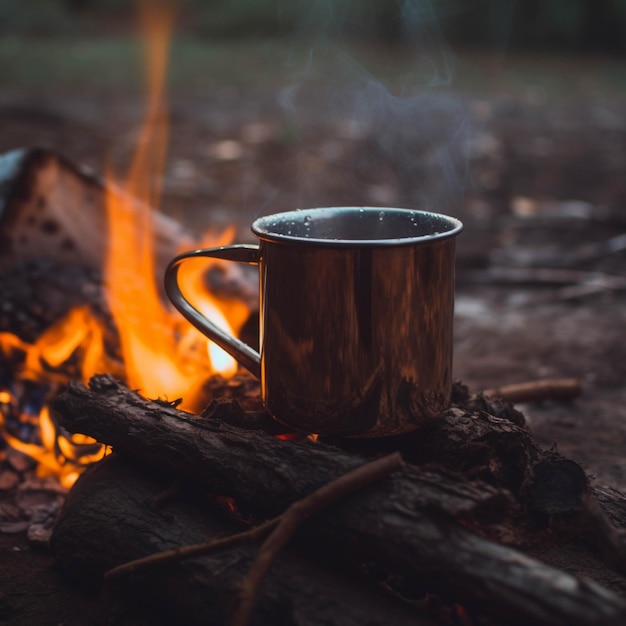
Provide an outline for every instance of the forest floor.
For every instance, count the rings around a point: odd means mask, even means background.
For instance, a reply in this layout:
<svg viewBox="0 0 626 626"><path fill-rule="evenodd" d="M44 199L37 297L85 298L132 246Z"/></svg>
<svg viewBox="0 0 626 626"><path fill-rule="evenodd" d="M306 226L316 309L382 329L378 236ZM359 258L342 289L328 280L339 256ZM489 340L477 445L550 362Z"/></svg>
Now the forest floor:
<svg viewBox="0 0 626 626"><path fill-rule="evenodd" d="M467 53L457 67L459 81L445 87L410 79L412 62L400 52L368 53L358 68L326 58L319 69L313 62L298 71L276 64L268 46L216 49L197 63L185 57L176 64L169 95L169 148L163 176L162 210L199 232L235 226L238 241L250 241L249 224L258 216L282 210L320 206L397 206L440 211L462 219L465 229L458 239L454 374L473 391L537 379L575 377L582 382L582 395L566 403L551 401L520 406L538 442L580 462L597 482L626 490L626 63L608 59L513 58L496 60L482 53ZM47 147L100 173L110 166L122 173L138 140L145 100L130 77L115 80L119 50L90 73L80 45L64 52L82 58L63 62L63 50L55 48L45 71L45 43L4 42L0 48L4 79L0 93L0 153L20 147ZM23 534L0 534L0 623L74 626L95 623L96 599L67 585L52 567L48 553L29 544ZM393 68L391 80L385 80L385 68ZM376 68L366 72L368 57Z"/></svg>

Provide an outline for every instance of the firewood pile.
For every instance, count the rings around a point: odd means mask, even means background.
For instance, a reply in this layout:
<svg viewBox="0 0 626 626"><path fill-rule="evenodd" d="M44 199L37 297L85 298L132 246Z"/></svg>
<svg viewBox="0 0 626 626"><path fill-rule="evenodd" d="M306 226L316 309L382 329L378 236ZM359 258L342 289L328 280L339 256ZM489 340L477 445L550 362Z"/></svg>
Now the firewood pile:
<svg viewBox="0 0 626 626"><path fill-rule="evenodd" d="M512 390L473 395L460 383L455 385L452 406L430 425L410 435L370 440L317 439L285 430L261 411L257 381L242 373L230 381L215 377L207 383L207 398L213 398L200 416L179 410L176 399L145 399L111 375L93 376L88 386L73 381L53 398L52 413L56 424L67 432L86 434L109 446L113 453L87 470L73 487L54 526L50 546L59 567L71 578L90 585L102 594L102 623L138 623L139 617L163 623L260 625L455 624L585 625L626 623L626 599L617 590L626 588L626 552L620 529L626 527L626 499L617 491L593 486L579 464L536 444L520 411L497 398ZM101 220L103 185L53 154L38 151L8 155L2 161L0 230L5 241L0 261L6 291L0 326L30 341L75 303L86 300L107 321L99 272L105 252L80 234L79 219L86 206ZM177 224L158 218L158 267L166 263L187 235ZM569 394L579 391L574 381L564 381L553 387L523 387L514 393ZM106 343L115 359L116 332L111 325ZM105 226L87 219L95 241Z"/></svg>
<svg viewBox="0 0 626 626"><path fill-rule="evenodd" d="M618 494L591 490L582 469L574 462L538 448L513 408L480 396L472 398L457 385L455 403L430 430L390 441L351 442L347 451L341 441L284 440L255 428L238 425L236 401L222 401L219 417L199 419L160 401L147 401L108 376L93 378L89 389L74 383L54 402L54 410L67 429L89 434L112 446L116 453L79 480L55 529L51 544L58 562L69 575L101 585L114 597L146 598L146 605L191 623L226 623L237 606L240 586L261 542L256 534L221 546L210 541L275 519L288 521L290 508L358 467L364 472L372 458L393 450L404 459L374 484L345 491L331 507L318 510L298 528L290 550L270 566L271 575L258 581L258 611L252 613L251 623L320 623L319 605L331 598L333 618L324 616L324 623L362 623L364 609L371 623L389 623L390 601L405 619L434 619L431 598L448 607L461 606L479 623L558 624L621 623L626 603L614 593L576 574L577 563L571 562L567 573L523 554L525 544L553 544L565 539L593 545L609 515L621 520L626 502ZM322 562L334 576L312 570L303 580L290 573L290 558L305 569ZM335 592L358 581L365 600ZM394 593L381 604L369 587L375 583ZM164 551L164 558L119 566ZM317 602L308 605L314 592Z"/></svg>

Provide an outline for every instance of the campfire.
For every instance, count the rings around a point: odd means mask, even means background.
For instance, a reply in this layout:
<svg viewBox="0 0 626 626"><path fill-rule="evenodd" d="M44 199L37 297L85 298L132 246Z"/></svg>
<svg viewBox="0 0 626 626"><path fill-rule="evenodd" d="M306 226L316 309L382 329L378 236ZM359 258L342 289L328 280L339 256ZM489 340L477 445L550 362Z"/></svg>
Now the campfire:
<svg viewBox="0 0 626 626"><path fill-rule="evenodd" d="M232 229L219 233L208 232L195 242L180 226L150 210L158 201L166 138L163 81L171 15L166 6L149 12L144 4L142 16L150 62L146 120L128 176L120 181L110 173L104 185L87 178L56 155L38 152L9 154L4 157L7 172L13 165L21 170L4 183L14 185L14 195L4 208L5 237L11 237L12 250L5 252L6 263L24 269L20 262L66 262L65 255L57 256L53 240L63 238L67 255L101 273L106 312L96 309L95 302L79 302L32 341L23 340L23 328L0 333L0 349L5 371L0 385L0 435L10 447L37 460L39 476L56 475L64 486L71 487L81 468L102 457L107 450L90 439L61 432L50 417L49 402L60 386L74 379L86 382L96 373L111 373L123 379L130 388L139 389L145 397L180 398L181 408L198 412L207 401L203 386L212 374L233 375L237 368L234 360L189 325L164 302L161 285L162 259L193 245L224 245L232 240ZM220 327L237 333L249 315L249 307L238 300L218 300L206 286L204 278L211 265L204 264L189 268L182 276L185 292L191 294L198 307ZM28 194L43 194L31 202L16 197L24 183Z"/></svg>
<svg viewBox="0 0 626 626"><path fill-rule="evenodd" d="M227 623L234 614L240 623L364 623L502 623L571 624L622 623L626 603L611 591L587 579L589 558L621 571L625 564L621 538L612 526L623 524L624 497L612 490L591 487L580 465L534 443L522 414L488 394L471 395L462 385L455 385L451 407L421 430L401 436L366 440L323 439L316 441L278 425L261 410L257 380L207 353L206 341L163 305L157 281L141 291L141 300L128 300L137 283L118 277L126 287L117 304L104 296L103 280L90 264L68 266L61 257L41 257L47 231L37 229L38 243L8 265L3 320L3 367L2 414L3 440L13 449L37 459L40 481L53 474L68 488L86 464L94 465L71 490L62 514L58 517L59 491L46 484L55 497L50 518L34 534L50 544L58 564L70 577L90 582L116 601L110 610L126 611L134 605L192 623ZM146 207L52 154L35 150L5 156L19 165L9 181L5 217L35 210L47 216L73 204L66 189L80 189L79 202L89 197L93 208L110 206L111 196L125 200L114 208L130 221ZM151 351L134 363L146 371L154 362L172 368L154 384L134 373L124 351L135 342L149 350L160 344L172 347L173 361L158 361ZM180 249L183 229L157 213L153 273ZM251 309L242 299L212 297L206 307L218 307L235 332ZM521 399L579 391L570 380L556 386L538 385L498 390ZM165 386L186 368L198 368L191 382L200 395L190 395L188 389ZM158 303L147 335L140 335L149 318L136 314L144 302ZM92 259L97 248L78 240L74 259ZM272 567L266 572L253 565L257 542L265 540L260 553ZM190 280L201 285L197 301L211 293L201 271ZM552 567L530 557L562 550ZM131 317L136 334L122 340L124 315ZM296 529L295 550L275 555ZM141 248L133 242L123 258L129 259ZM8 231L19 251L19 231ZM566 549L573 541L584 557ZM244 580L245 603L238 594Z"/></svg>
<svg viewBox="0 0 626 626"><path fill-rule="evenodd" d="M233 240L235 228L194 237L174 220L150 208L158 206L165 145L163 86L170 14L144 14L150 62L148 112L135 159L126 178L108 173L104 181L54 153L38 149L15 151L0 158L0 231L5 244L0 254L4 296L0 324L0 456L22 480L38 479L38 488L51 494L46 515L16 518L4 530L25 530L50 547L59 568L70 578L92 585L102 596L108 622L154 619L193 624L355 624L562 625L623 624L626 601L608 587L623 584L626 554L618 527L625 525L626 501L616 490L594 487L579 464L535 443L523 414L503 399L572 396L581 390L573 380L472 394L461 382L454 385L450 406L417 431L391 437L352 440L297 432L275 422L261 407L259 383L167 305L161 283L166 264L177 254L195 247L226 245ZM255 311L246 279L218 262L204 260L180 273L184 292L205 316L229 334L240 335Z"/></svg>

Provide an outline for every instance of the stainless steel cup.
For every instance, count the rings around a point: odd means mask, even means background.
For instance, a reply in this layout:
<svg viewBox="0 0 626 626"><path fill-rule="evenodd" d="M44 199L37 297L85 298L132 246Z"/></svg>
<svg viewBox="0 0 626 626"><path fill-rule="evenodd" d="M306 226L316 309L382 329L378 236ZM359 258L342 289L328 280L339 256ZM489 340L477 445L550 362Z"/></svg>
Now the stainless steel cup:
<svg viewBox="0 0 626 626"><path fill-rule="evenodd" d="M260 245L236 245L191 251L174 259L165 272L166 292L180 313L260 379L264 405L278 421L296 430L334 436L369 437L399 434L419 427L441 413L449 404L451 387L455 238L463 228L458 219L435 213L394 208L341 207L291 211L259 218L251 225ZM178 268L187 258L210 257L260 265L260 354L239 340L221 331L189 303L181 292L177 280Z"/></svg>

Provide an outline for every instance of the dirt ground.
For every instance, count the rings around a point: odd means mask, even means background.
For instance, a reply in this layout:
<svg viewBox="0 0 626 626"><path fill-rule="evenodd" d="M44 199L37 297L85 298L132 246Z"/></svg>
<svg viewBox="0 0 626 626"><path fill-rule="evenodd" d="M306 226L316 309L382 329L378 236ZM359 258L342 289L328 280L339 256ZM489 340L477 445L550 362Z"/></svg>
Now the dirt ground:
<svg viewBox="0 0 626 626"><path fill-rule="evenodd" d="M514 91L493 89L488 93L429 92L403 98L381 94L375 89L356 99L349 92L334 95L340 103L336 108L314 88L305 86L286 104L286 92L223 86L208 95L174 93L170 109L170 146L164 179L163 210L199 231L235 224L238 240L250 240L248 225L258 215L299 207L352 205L395 206L433 209L459 217L466 225L458 240L454 375L475 390L536 379L574 377L582 381L583 395L568 402L548 401L520 406L537 440L580 462L599 483L626 488L626 93L589 92L557 97L531 84ZM0 153L18 147L45 146L102 172L107 158L120 166L129 161L141 121L142 99L135 96L107 99L85 92L33 95L21 89L0 92ZM71 587L52 569L49 557L18 535L0 535L0 623L68 626L96 623L96 599ZM351 114L346 101L360 105Z"/></svg>

